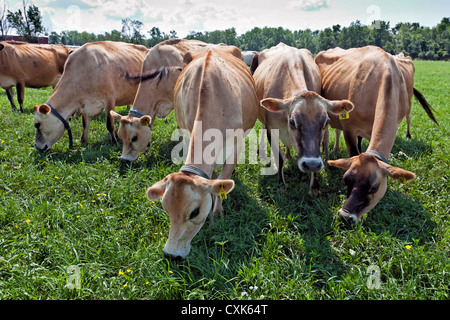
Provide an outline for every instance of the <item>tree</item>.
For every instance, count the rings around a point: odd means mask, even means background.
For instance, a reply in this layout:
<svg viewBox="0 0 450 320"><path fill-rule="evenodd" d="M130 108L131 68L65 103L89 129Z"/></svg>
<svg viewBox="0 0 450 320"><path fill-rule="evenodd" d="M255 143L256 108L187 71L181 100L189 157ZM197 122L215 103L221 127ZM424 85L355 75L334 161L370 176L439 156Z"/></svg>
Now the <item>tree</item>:
<svg viewBox="0 0 450 320"><path fill-rule="evenodd" d="M23 12L20 8L16 12L12 12L8 10L7 19L13 28L17 30L19 36L21 36L25 41L32 42L37 42L37 36L44 32L44 28L42 24L42 19L41 14L38 7L34 5L29 5L27 0L22 0L23 8Z"/></svg>
<svg viewBox="0 0 450 320"><path fill-rule="evenodd" d="M9 29L9 24L7 18L6 1L4 0L3 3L3 8L0 9L0 24L1 40L5 40L7 36Z"/></svg>
<svg viewBox="0 0 450 320"><path fill-rule="evenodd" d="M144 42L144 37L141 33L142 27L143 29L143 24L142 22L137 20L133 20L129 18L125 18L127 19L122 19L122 33L123 39L125 42L129 42L137 44L143 44Z"/></svg>

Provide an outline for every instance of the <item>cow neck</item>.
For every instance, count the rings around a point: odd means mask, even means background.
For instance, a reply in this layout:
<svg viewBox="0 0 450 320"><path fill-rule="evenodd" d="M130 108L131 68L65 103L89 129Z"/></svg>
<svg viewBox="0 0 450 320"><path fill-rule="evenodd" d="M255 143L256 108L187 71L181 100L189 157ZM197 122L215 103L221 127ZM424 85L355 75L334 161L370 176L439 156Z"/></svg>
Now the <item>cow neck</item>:
<svg viewBox="0 0 450 320"><path fill-rule="evenodd" d="M69 148L72 148L73 146L73 140L72 133L70 125L62 115L56 110L55 110L49 102L44 103L51 109L51 111L56 118L61 121L65 129L66 130L68 131L69 141Z"/></svg>
<svg viewBox="0 0 450 320"><path fill-rule="evenodd" d="M398 125L396 121L396 115L391 114L388 109L384 108L383 109L379 109L380 106L377 106L372 132L369 145L367 150L373 150L381 154L384 158L388 159L393 146L395 142L396 134Z"/></svg>
<svg viewBox="0 0 450 320"><path fill-rule="evenodd" d="M197 124L194 122L194 126L191 132L190 140L186 159L185 164L191 166L195 167L204 172L207 176L211 177L214 169L215 164L210 164L204 163L203 154L203 150L204 152L206 146L212 142L207 142L203 141L203 135L205 128L199 129ZM194 145L195 141L200 139L200 145ZM195 139L198 135L199 139Z"/></svg>

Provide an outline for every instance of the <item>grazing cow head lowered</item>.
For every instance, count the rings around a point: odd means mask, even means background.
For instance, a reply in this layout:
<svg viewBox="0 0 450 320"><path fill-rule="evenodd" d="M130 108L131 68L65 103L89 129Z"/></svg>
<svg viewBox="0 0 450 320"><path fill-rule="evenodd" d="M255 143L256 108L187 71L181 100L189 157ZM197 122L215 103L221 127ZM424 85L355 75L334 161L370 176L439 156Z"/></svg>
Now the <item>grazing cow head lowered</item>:
<svg viewBox="0 0 450 320"><path fill-rule="evenodd" d="M114 111L110 111L111 116L119 122L118 136L122 140L123 144L122 156L120 158L121 160L130 161L135 161L137 158L139 153L143 153L147 150L151 137L151 130L150 125L152 121L151 117L147 115L134 115L132 111L128 116L122 116Z"/></svg>
<svg viewBox="0 0 450 320"><path fill-rule="evenodd" d="M363 215L368 213L380 200L385 194L387 187L387 176L404 183L407 180L413 180L417 177L414 173L400 168L394 167L378 159L374 155L367 153L364 153L347 159L329 160L327 164L346 170L343 178L348 190L347 197L342 208L338 211L338 215L347 221L359 223Z"/></svg>
<svg viewBox="0 0 450 320"><path fill-rule="evenodd" d="M51 108L49 104L44 104L40 105L36 105L34 108L35 115L34 122L34 127L36 128L35 145L38 150L44 151L48 149L60 139L64 133L66 129L69 131L70 146L72 146L72 138L71 134L70 127L65 119L55 110Z"/></svg>
<svg viewBox="0 0 450 320"><path fill-rule="evenodd" d="M182 71L181 67L174 66L172 67L165 67L138 75L126 75L126 79L136 84L141 83L138 93L140 99L139 104L142 109L144 104L149 105L151 110L156 110L149 115L145 115L136 110L131 109L128 116L122 116L114 111L110 111L111 116L119 122L118 136L123 142L123 147L121 159L128 161L135 161L140 153L145 153L149 145L151 137L151 129L155 117L165 117L173 108L173 89L178 77ZM142 102L142 94L139 95L142 90L148 90L147 94L150 98L146 103ZM145 81L146 86L142 86Z"/></svg>
<svg viewBox="0 0 450 320"><path fill-rule="evenodd" d="M312 91L305 91L286 99L268 98L261 100L261 106L272 112L279 112L283 111L287 113L288 130L293 145L298 155L298 166L301 171L306 172L319 172L323 167L323 163L320 150L321 143L323 139L325 131L328 127L330 121L327 112L338 114L343 111L350 112L354 106L349 100L335 100L331 101L324 98Z"/></svg>
<svg viewBox="0 0 450 320"><path fill-rule="evenodd" d="M234 180L209 180L199 176L188 173L179 172L170 174L162 180L149 187L146 192L148 199L152 200L156 200L162 197L162 205L165 211L168 212L170 219L170 227L168 239L163 250L165 256L177 260L183 259L189 253L191 245L191 241L201 228L210 213L212 214L213 206L213 199L222 192L229 193L234 187Z"/></svg>

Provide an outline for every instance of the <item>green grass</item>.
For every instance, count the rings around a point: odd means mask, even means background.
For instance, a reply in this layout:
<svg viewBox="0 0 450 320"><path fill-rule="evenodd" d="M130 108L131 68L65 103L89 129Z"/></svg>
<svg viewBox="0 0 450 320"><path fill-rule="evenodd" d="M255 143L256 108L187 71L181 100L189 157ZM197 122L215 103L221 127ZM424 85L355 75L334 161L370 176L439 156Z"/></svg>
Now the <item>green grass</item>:
<svg viewBox="0 0 450 320"><path fill-rule="evenodd" d="M404 185L389 180L389 191L359 227L347 228L334 219L344 200L345 189L341 170L327 167L320 173L322 196L308 196L309 175L298 173L294 160L286 164L287 193L279 193L276 176L260 176L260 165L239 165L234 176L236 187L224 202L225 216L210 227L208 221L194 239L191 252L183 262L168 262L161 251L168 236L169 220L160 203L147 201L145 189L180 167L171 163L170 152L175 143L169 139L176 126L172 112L166 120L156 119L150 151L131 165L120 163L121 146L110 147L104 114L91 122L90 143L86 146L79 144L82 131L81 119L73 119L74 149L68 150L67 134L44 155L34 149L33 105L46 101L52 89L26 89L25 114L13 113L3 90L0 97L0 299L387 299L449 299L450 268L449 257L449 139L450 63L416 61L415 87L421 91L435 109L440 127L432 122L414 99L413 103L412 140L405 140L406 124L402 121L390 160L392 164L417 173L417 180ZM77 265L81 273L81 288L72 290L66 288L70 265ZM379 266L381 285L380 290L367 287L369 266ZM346 150L338 154L330 154L331 158L346 157ZM126 107L119 107L118 112L126 113ZM335 141L332 130L330 146ZM341 151L346 149L342 138Z"/></svg>

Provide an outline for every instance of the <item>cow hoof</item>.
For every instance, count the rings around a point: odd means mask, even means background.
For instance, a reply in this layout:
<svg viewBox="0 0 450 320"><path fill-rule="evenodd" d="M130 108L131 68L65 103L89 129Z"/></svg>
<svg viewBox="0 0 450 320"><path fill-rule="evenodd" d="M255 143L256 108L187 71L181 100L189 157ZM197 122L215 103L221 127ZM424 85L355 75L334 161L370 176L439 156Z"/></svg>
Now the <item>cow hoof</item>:
<svg viewBox="0 0 450 320"><path fill-rule="evenodd" d="M315 197L321 196L321 193L319 189L310 189L308 193L311 196L317 196Z"/></svg>

